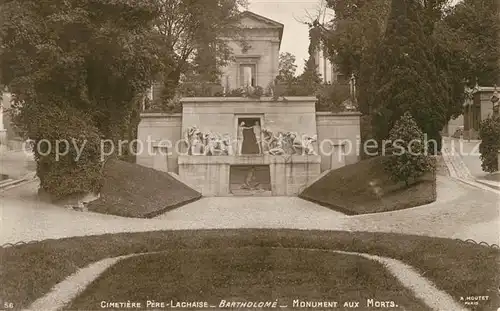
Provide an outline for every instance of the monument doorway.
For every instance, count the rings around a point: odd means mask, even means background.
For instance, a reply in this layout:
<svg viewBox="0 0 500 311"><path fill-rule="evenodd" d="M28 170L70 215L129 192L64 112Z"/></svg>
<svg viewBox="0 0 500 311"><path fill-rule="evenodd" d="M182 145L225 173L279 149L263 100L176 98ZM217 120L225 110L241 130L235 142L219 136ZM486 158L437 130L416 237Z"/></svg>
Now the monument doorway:
<svg viewBox="0 0 500 311"><path fill-rule="evenodd" d="M237 119L238 129L238 145L239 155L254 155L262 153L261 147L261 118L257 117L241 117Z"/></svg>

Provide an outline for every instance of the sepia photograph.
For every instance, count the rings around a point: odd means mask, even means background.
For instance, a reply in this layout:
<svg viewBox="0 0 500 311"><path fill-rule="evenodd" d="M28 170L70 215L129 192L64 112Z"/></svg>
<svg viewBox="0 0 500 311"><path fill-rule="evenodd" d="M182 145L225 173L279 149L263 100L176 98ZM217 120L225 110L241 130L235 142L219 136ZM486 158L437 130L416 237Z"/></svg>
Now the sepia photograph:
<svg viewBox="0 0 500 311"><path fill-rule="evenodd" d="M169 310L500 311L500 0L0 0L0 311L113 310Z"/></svg>

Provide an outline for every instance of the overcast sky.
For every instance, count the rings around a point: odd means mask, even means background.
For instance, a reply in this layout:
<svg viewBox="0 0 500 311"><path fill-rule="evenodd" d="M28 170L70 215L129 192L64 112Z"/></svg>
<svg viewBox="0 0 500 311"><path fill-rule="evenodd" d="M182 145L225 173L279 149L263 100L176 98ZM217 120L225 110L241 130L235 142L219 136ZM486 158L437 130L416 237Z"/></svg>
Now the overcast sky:
<svg viewBox="0 0 500 311"><path fill-rule="evenodd" d="M322 0L249 0L249 10L253 12L284 24L284 32L280 52L289 52L296 56L296 64L298 65L297 74L299 74L303 71L304 59L308 59L308 48L309 44L308 27L300 22L302 20L308 20L308 14L315 17L321 5ZM333 17L333 11L328 9L326 19ZM453 0L454 4L460 0Z"/></svg>

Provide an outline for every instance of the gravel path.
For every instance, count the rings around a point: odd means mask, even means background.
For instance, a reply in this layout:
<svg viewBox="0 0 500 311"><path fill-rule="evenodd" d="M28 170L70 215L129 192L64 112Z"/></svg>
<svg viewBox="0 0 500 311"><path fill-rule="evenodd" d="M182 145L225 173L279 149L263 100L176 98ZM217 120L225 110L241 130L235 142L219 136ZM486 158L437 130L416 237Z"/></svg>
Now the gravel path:
<svg viewBox="0 0 500 311"><path fill-rule="evenodd" d="M438 201L424 206L393 212L355 216L347 216L296 197L229 197L205 198L159 216L154 219L136 219L86 212L77 212L34 200L37 184L33 182L1 193L0 214L0 245L14 242L122 232L135 232L176 229L247 228L277 228L392 232L484 241L490 244L500 244L499 230L500 222L498 203L500 198L495 192L475 188L444 176L438 176Z"/></svg>
<svg viewBox="0 0 500 311"><path fill-rule="evenodd" d="M0 174L4 174L9 176L9 178L16 179L21 178L27 174L36 170L36 166L33 155L23 151L8 151L6 152L0 152Z"/></svg>
<svg viewBox="0 0 500 311"><path fill-rule="evenodd" d="M436 202L424 206L398 211L376 214L353 216L346 225L346 230L361 231L390 232L434 236L449 238L472 239L489 243L500 245L500 213L498 204L500 196L492 191L478 189L446 177L438 176L438 198Z"/></svg>
<svg viewBox="0 0 500 311"><path fill-rule="evenodd" d="M457 311L468 310L455 301L451 296L435 287L433 283L416 272L414 268L394 259L362 253L332 250L302 249L306 251L325 251L353 256L360 256L381 263L393 275L400 281L402 285L412 291L416 297L423 301L430 309L440 311ZM143 253L104 259L94 263L86 267L79 270L58 284L46 295L35 301L27 310L59 310L65 307L106 270L121 260L135 256L146 255ZM149 253L155 254L160 252Z"/></svg>
<svg viewBox="0 0 500 311"><path fill-rule="evenodd" d="M93 263L86 267L79 270L65 279L65 280L55 285L49 293L33 302L27 310L59 310L71 302L75 298L100 275L106 270L121 260L129 257L136 256L136 254L117 257L109 258Z"/></svg>

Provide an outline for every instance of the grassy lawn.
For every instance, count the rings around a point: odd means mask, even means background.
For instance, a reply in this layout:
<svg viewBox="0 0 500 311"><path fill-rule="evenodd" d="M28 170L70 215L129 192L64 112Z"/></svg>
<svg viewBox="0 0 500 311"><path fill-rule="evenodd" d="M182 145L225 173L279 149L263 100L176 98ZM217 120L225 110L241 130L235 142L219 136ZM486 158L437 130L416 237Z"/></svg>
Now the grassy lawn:
<svg viewBox="0 0 500 311"><path fill-rule="evenodd" d="M480 303L474 310L496 310L500 304L498 286L500 279L498 272L500 251L478 245L447 239L395 234L333 231L280 230L238 229L234 230L192 230L113 234L52 240L9 248L0 249L0 257L2 261L2 272L0 276L0 296L3 300L13 302L16 309L26 307L38 298L49 292L52 287L77 270L101 259L134 253L173 250L197 251L212 248L217 248L260 247L331 249L366 253L394 258L409 264L457 300L462 296L490 296L489 300ZM135 271L134 276L139 277L143 272Z"/></svg>
<svg viewBox="0 0 500 311"><path fill-rule="evenodd" d="M279 304L293 307L293 300L318 301L337 301L339 306L348 301L359 301L361 306L356 310L369 310L374 308L367 306L367 299L392 301L399 306L393 310L404 308L408 310L428 310L425 304L413 297L413 293L405 288L379 263L356 256L330 253L325 251L312 251L292 249L273 249L258 247L249 248L217 249L173 250L163 254L155 254L130 258L120 262L105 272L68 306L67 310L98 310L102 301L134 301L146 306L146 300L153 300L167 303L171 301L205 301L210 305L218 306L221 300L232 301L273 301L278 300ZM197 310L188 308L184 310Z"/></svg>
<svg viewBox="0 0 500 311"><path fill-rule="evenodd" d="M169 174L135 164L117 160L109 160L106 164L104 171L104 175L105 179L103 188L99 199L90 203L88 207L90 211L127 217L146 218L151 218L172 209L194 201L201 198L201 194L180 182Z"/></svg>
<svg viewBox="0 0 500 311"><path fill-rule="evenodd" d="M422 177L420 181L407 188L403 183L396 183L391 180L389 175L384 170L383 157L375 157L332 171L304 190L299 197L322 205L344 213L348 215L353 215L382 212L404 209L427 204L435 201L437 196L436 191L436 176L432 173Z"/></svg>

